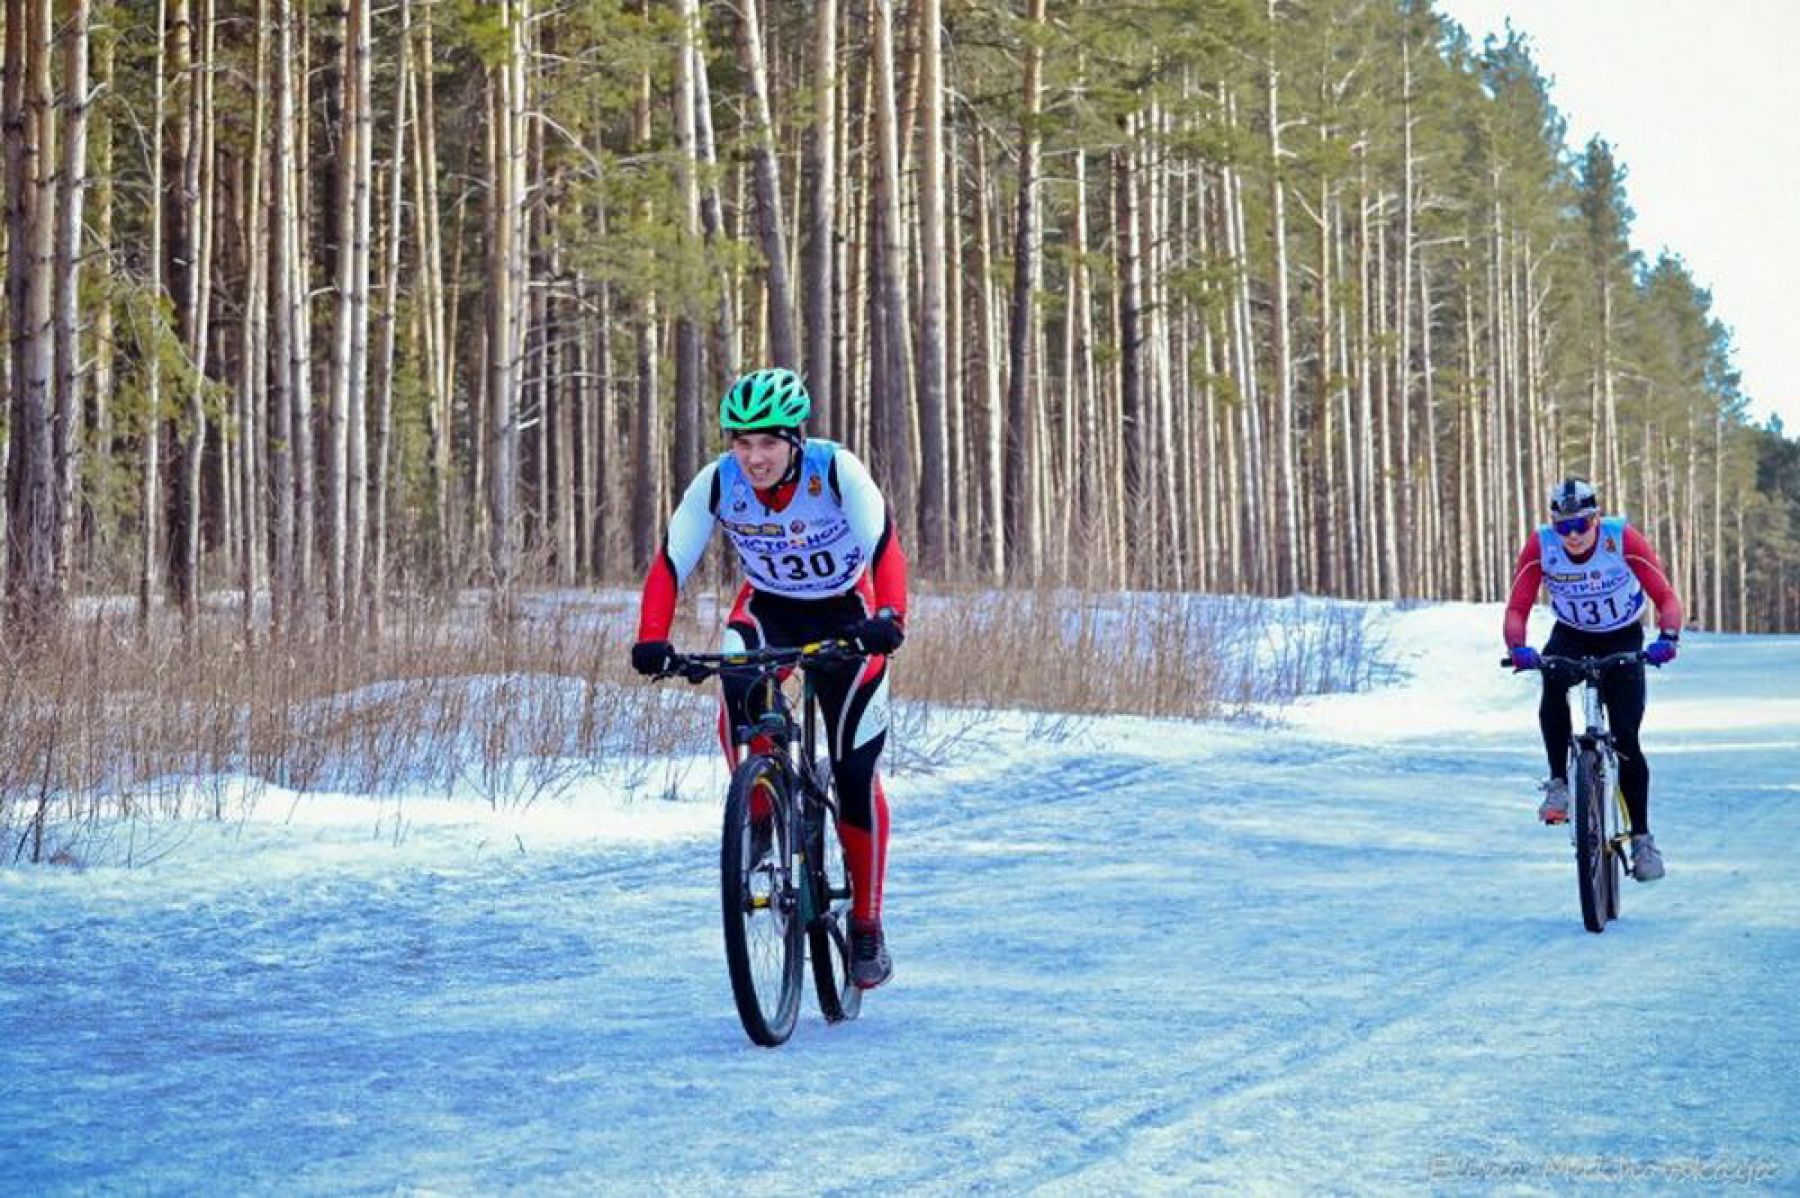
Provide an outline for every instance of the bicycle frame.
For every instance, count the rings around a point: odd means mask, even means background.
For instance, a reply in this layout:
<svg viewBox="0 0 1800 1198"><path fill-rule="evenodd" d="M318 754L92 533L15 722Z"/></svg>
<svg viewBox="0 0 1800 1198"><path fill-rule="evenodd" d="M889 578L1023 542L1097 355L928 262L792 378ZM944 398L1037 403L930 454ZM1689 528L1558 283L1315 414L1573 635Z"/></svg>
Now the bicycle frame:
<svg viewBox="0 0 1800 1198"><path fill-rule="evenodd" d="M661 677L680 676L695 684L715 675L733 674L751 677L749 711L757 713L751 722L733 729L736 739L749 750L777 762L792 792L799 796L805 822L803 843L794 847L807 856L784 864L795 875L802 869L818 877L824 905L852 897L847 887L833 887L823 875L827 865L812 852L824 819L836 821L838 814L828 780L819 774L831 767L818 754L818 698L811 667L859 659L865 655L849 641L828 640L791 648L759 648L730 653L682 655ZM825 913L811 886L797 886L802 924L811 927ZM797 721L782 682L787 672L798 667L802 678L801 716ZM795 753L796 730L800 746Z"/></svg>
<svg viewBox="0 0 1800 1198"><path fill-rule="evenodd" d="M756 721L734 730L747 749L778 761L791 788L800 796L804 823L802 843L795 847L805 856L788 864L793 870L823 871L825 862L813 859L822 819L837 820L837 811L827 782L818 777L820 769L829 769L829 763L820 761L817 742L818 700L815 680L804 659L799 664L802 678L801 716L797 722L781 679L788 666L769 666L759 670L752 687L753 695L760 691ZM820 908L817 890L822 890L825 904L850 897L849 890L831 887L827 877L821 886L798 886L799 918L802 925L810 928L825 911ZM794 750L796 723L800 734L798 756Z"/></svg>
<svg viewBox="0 0 1800 1198"><path fill-rule="evenodd" d="M1617 812L1616 832L1607 838L1612 850L1625 860L1624 851L1631 834L1629 813L1618 785L1618 757L1613 735L1607 724L1599 678L1604 672L1604 668L1598 674L1584 670L1580 681L1584 715L1584 729L1573 737L1570 753L1570 766L1575 767L1583 750L1599 753L1610 794ZM1569 824L1572 843L1575 835L1575 823ZM1549 658L1547 663L1568 659Z"/></svg>

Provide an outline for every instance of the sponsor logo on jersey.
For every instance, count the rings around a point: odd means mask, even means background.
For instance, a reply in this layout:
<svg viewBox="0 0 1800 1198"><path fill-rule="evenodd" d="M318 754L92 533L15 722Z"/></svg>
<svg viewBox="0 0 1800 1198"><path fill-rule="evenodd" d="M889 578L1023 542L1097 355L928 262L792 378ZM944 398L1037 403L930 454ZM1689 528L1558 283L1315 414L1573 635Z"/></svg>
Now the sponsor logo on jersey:
<svg viewBox="0 0 1800 1198"><path fill-rule="evenodd" d="M794 520L790 526L791 531L797 535L802 534L806 528L805 522L800 520Z"/></svg>
<svg viewBox="0 0 1800 1198"><path fill-rule="evenodd" d="M749 523L733 521L723 521L724 526L733 534L749 538L775 538L779 542L785 542L786 530L778 523Z"/></svg>
<svg viewBox="0 0 1800 1198"><path fill-rule="evenodd" d="M816 498L822 494L823 486L822 478L814 474L808 481L808 494L812 497Z"/></svg>
<svg viewBox="0 0 1800 1198"><path fill-rule="evenodd" d="M1613 537L1609 535L1605 538L1604 545L1605 551L1609 553L1615 553L1619 550L1617 544Z"/></svg>

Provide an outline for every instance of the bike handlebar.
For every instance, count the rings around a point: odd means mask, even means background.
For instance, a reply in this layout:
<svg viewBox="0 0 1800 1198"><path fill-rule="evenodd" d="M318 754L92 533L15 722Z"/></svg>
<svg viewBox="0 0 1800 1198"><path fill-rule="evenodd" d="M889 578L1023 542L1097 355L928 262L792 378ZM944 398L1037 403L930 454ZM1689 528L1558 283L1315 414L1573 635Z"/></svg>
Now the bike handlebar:
<svg viewBox="0 0 1800 1198"><path fill-rule="evenodd" d="M772 670L793 666L805 667L862 658L869 654L855 640L838 638L789 647L763 647L728 653L673 654L668 668L653 676L653 681L679 676L693 685L712 677L730 674L762 674Z"/></svg>
<svg viewBox="0 0 1800 1198"><path fill-rule="evenodd" d="M1612 669L1625 665L1649 662L1645 652L1640 649L1619 652L1599 657L1569 657L1554 655L1541 656L1538 665L1531 667L1520 667L1514 664L1510 656L1500 659L1499 666L1513 669L1515 673L1533 670L1540 672L1556 669L1569 669L1581 676L1597 679Z"/></svg>

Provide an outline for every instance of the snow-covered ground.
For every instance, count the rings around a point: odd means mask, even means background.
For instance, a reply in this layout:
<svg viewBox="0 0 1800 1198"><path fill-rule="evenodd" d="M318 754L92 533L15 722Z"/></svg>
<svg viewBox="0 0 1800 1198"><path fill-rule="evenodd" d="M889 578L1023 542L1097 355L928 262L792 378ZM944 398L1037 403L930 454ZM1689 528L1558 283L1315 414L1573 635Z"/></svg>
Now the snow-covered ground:
<svg viewBox="0 0 1800 1198"><path fill-rule="evenodd" d="M137 867L0 869L0 1193L1050 1193L1337 1193L1800 1192L1800 1053L1794 975L1800 960L1800 639L1690 635L1675 666L1654 676L1645 736L1667 880L1626 890L1622 920L1600 937L1581 929L1568 835L1536 825L1535 681L1498 670L1495 607L1434 606L1380 616L1397 682L1229 724L982 714L933 770L897 773L887 922L899 972L855 1023L828 1028L810 1007L786 1048L754 1049L736 1023L721 955L715 877L721 769L708 758L668 766L679 799L625 798L606 776L510 811L455 797L261 796L240 819L164 827L132 850Z"/></svg>

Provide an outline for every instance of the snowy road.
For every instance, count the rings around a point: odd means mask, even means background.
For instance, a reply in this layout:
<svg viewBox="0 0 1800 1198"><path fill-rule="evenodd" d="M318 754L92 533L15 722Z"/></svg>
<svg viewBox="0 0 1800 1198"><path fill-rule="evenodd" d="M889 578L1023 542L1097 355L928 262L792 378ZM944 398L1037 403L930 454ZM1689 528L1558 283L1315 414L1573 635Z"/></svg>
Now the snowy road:
<svg viewBox="0 0 1800 1198"><path fill-rule="evenodd" d="M1497 609L1453 606L1395 613L1388 634L1409 677L1385 692L1312 701L1271 725L994 717L938 772L896 777L888 926L899 972L853 1025L826 1028L810 1005L785 1049L753 1049L738 1027L723 973L714 887L715 770L694 770L680 804L583 794L503 821L476 808L413 822L397 837L372 800L338 803L339 819L295 818L268 798L241 828L204 827L137 870L0 870L0 1193L59 1193L942 1193L1501 1193L1800 1192L1800 1052L1793 973L1800 956L1800 638L1689 637L1677 665L1653 678L1645 740L1667 880L1626 890L1622 920L1601 937L1582 931L1567 834L1535 826L1535 684L1494 669Z"/></svg>

